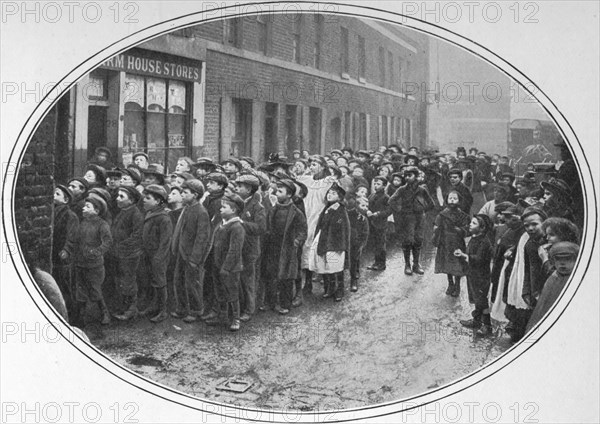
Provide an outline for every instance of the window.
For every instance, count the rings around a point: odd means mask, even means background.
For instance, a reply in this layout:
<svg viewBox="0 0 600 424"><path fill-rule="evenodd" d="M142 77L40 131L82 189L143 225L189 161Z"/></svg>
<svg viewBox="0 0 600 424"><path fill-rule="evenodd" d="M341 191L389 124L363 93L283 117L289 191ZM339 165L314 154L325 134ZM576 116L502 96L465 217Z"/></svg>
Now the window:
<svg viewBox="0 0 600 424"><path fill-rule="evenodd" d="M360 113L359 116L359 143L358 147L361 149L366 149L367 147L367 123L366 114L364 113Z"/></svg>
<svg viewBox="0 0 600 424"><path fill-rule="evenodd" d="M188 104L188 84L180 81L126 74L125 83L125 91L124 140L123 145L124 153L132 153L138 151L144 151L148 154L151 163L160 163L169 170L174 170L178 158L189 153L188 138L189 109Z"/></svg>
<svg viewBox="0 0 600 424"><path fill-rule="evenodd" d="M404 119L403 128L403 138L402 136L404 143L408 146L410 146L412 142L412 127L411 129L412 124L411 119L406 118Z"/></svg>
<svg viewBox="0 0 600 424"><path fill-rule="evenodd" d="M252 100L233 98L232 101L232 126L231 131L232 137L230 154L237 157L244 156L248 156L250 152L252 129Z"/></svg>
<svg viewBox="0 0 600 424"><path fill-rule="evenodd" d="M292 25L293 43L293 56L292 60L297 63L301 63L301 38L302 18L302 14L296 14L295 18Z"/></svg>
<svg viewBox="0 0 600 424"><path fill-rule="evenodd" d="M265 55L269 55L270 51L271 25L269 15L264 14L258 16L256 21L258 29L258 51Z"/></svg>
<svg viewBox="0 0 600 424"><path fill-rule="evenodd" d="M231 19L227 19L223 21L224 27L224 43L238 48L242 47L242 18L233 18Z"/></svg>
<svg viewBox="0 0 600 424"><path fill-rule="evenodd" d="M87 101L88 100L92 101L97 100L108 100L108 71L103 69L96 69L90 73L89 78L89 84L86 88Z"/></svg>
<svg viewBox="0 0 600 424"><path fill-rule="evenodd" d="M385 61L385 51L383 47L379 47L379 82L381 87L385 87L386 76Z"/></svg>
<svg viewBox="0 0 600 424"><path fill-rule="evenodd" d="M366 74L366 53L365 38L358 35L358 77L364 79Z"/></svg>
<svg viewBox="0 0 600 424"><path fill-rule="evenodd" d="M310 107L309 110L309 145L308 150L312 153L319 154L321 150L321 121L322 117L320 108Z"/></svg>
<svg viewBox="0 0 600 424"><path fill-rule="evenodd" d="M314 63L313 64L315 69L320 69L321 65L321 48L322 36L323 32L324 20L323 15L319 14L315 14L314 17L315 30L314 51L313 50Z"/></svg>
<svg viewBox="0 0 600 424"><path fill-rule="evenodd" d="M341 72L348 74L349 72L349 40L348 29L344 27L341 27Z"/></svg>
<svg viewBox="0 0 600 424"><path fill-rule="evenodd" d="M353 146L352 143L353 138L352 135L352 116L351 112L347 111L344 114L344 130L345 128L344 137L344 145L347 146Z"/></svg>
<svg viewBox="0 0 600 424"><path fill-rule="evenodd" d="M394 88L394 79L393 60L393 56L391 52L388 52L388 77L387 81L389 90Z"/></svg>
<svg viewBox="0 0 600 424"><path fill-rule="evenodd" d="M397 144L402 143L402 118L396 116L395 121L395 127L396 125L395 132L395 136L396 138L394 142Z"/></svg>
<svg viewBox="0 0 600 424"><path fill-rule="evenodd" d="M402 78L403 78L403 62L402 58L399 58L398 61L398 78L397 76L398 83L400 87L399 91L403 93L405 92L404 82Z"/></svg>
<svg viewBox="0 0 600 424"><path fill-rule="evenodd" d="M286 146L289 156L295 150L301 150L302 148L301 144L298 141L298 134L297 127L298 129L297 116L297 106L293 105L286 105Z"/></svg>
<svg viewBox="0 0 600 424"><path fill-rule="evenodd" d="M383 115L381 117L381 135L382 133L381 140L381 144L384 145L388 145L388 121L387 116Z"/></svg>

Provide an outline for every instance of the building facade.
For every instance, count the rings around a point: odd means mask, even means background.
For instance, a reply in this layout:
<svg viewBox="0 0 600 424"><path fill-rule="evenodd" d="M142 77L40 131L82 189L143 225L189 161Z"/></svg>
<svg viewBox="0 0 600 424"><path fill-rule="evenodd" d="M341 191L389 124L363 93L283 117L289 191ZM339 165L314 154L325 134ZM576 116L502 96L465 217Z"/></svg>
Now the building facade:
<svg viewBox="0 0 600 424"><path fill-rule="evenodd" d="M271 152L288 155L294 150L307 150L312 153L324 153L343 146L370 149L389 144L426 146L428 118L426 99L406 93L406 82L424 82L429 76L428 38L415 32L375 21L332 15L306 13L302 14L267 14L234 18L201 24L158 37L108 60L78 83L59 104L58 144L64 153L56 157L65 163L59 167L65 176L81 173L97 147L106 146L111 150L114 162L127 165L136 151L146 151L152 162L164 164L167 171L172 171L179 156L207 156L221 160L231 156L249 156L258 161L266 159Z"/></svg>

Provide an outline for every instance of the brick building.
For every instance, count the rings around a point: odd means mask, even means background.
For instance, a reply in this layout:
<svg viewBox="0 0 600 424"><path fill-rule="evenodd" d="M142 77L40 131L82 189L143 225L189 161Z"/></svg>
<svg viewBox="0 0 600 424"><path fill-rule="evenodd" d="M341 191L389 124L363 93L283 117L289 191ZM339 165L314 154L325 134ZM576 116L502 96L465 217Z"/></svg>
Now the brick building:
<svg viewBox="0 0 600 424"><path fill-rule="evenodd" d="M419 33L373 21L340 16L307 13L303 14L267 14L229 19L202 24L156 38L112 58L81 80L59 104L58 143L62 152L58 157L61 173L57 181L81 172L98 146L110 147L116 162L128 164L134 151L146 150L152 162L163 163L170 172L179 156L225 158L231 155L246 156L262 161L272 152L289 155L292 150L306 149L313 153L325 153L336 147L370 148L395 143L424 146L427 139L427 103L418 96L406 95L404 82L420 82L428 79L428 39Z"/></svg>

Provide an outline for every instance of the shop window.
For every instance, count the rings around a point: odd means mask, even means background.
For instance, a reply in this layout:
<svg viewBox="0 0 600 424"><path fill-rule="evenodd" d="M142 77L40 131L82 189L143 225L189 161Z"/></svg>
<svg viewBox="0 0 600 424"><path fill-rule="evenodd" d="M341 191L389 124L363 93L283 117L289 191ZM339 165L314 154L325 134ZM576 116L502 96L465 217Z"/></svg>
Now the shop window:
<svg viewBox="0 0 600 424"><path fill-rule="evenodd" d="M175 169L178 157L188 155L189 147L187 141L189 114L187 97L188 93L187 84L180 81L155 78L126 74L125 93L124 139L123 148L125 154L143 150L150 156L150 162L163 164L169 172Z"/></svg>

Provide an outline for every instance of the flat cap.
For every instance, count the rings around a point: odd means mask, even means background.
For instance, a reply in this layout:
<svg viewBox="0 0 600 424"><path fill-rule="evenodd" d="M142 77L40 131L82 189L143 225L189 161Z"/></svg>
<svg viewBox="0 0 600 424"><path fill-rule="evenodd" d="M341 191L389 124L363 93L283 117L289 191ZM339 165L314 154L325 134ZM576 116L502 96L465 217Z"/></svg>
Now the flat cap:
<svg viewBox="0 0 600 424"><path fill-rule="evenodd" d="M218 183L224 186L226 188L229 182L229 181L226 175L222 173L218 172L211 172L205 176L205 181L213 181Z"/></svg>
<svg viewBox="0 0 600 424"><path fill-rule="evenodd" d="M187 188L191 191L197 193L201 198L204 194L205 188L201 181L196 179L191 179L183 182L181 186L182 190Z"/></svg>
<svg viewBox="0 0 600 424"><path fill-rule="evenodd" d="M161 185L153 184L149 184L151 185L146 186L144 190L144 193L151 193L158 196L165 202L167 201L168 195L166 189Z"/></svg>
<svg viewBox="0 0 600 424"><path fill-rule="evenodd" d="M239 214L240 213L244 210L244 201L239 195L235 194L229 194L231 195L226 195L222 197L222 201L235 205Z"/></svg>
<svg viewBox="0 0 600 424"><path fill-rule="evenodd" d="M553 244L549 251L549 258L562 257L576 257L579 252L579 246L572 242L561 241L557 243Z"/></svg>
<svg viewBox="0 0 600 424"><path fill-rule="evenodd" d="M131 199L133 203L137 203L141 197L141 193L134 187L130 186L120 186L117 191L121 191L125 192L130 199Z"/></svg>
<svg viewBox="0 0 600 424"><path fill-rule="evenodd" d="M236 179L236 183L241 184L245 184L250 186L254 188L258 188L260 185L260 181L258 177L254 175L250 174L244 174L240 176Z"/></svg>

